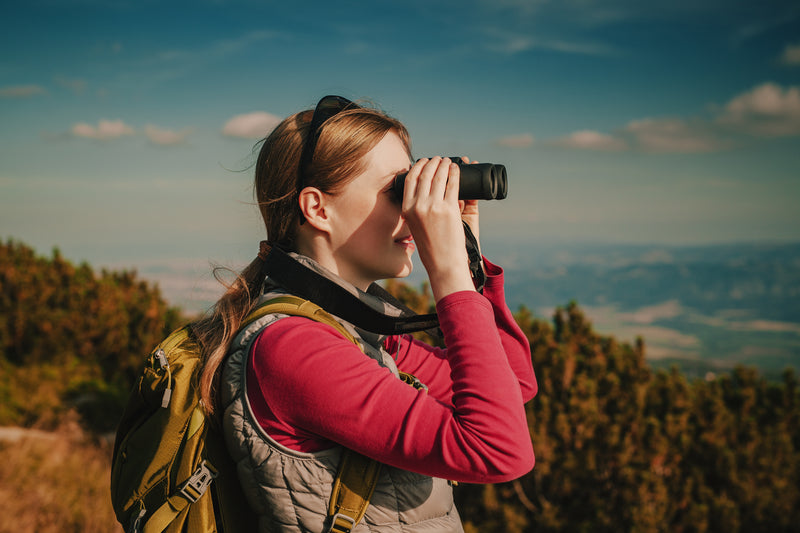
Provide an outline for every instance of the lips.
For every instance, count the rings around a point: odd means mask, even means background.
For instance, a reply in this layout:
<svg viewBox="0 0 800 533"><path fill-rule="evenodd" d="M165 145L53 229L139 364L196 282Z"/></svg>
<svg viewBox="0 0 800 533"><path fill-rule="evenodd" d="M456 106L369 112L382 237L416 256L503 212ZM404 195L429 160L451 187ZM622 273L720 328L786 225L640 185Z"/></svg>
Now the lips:
<svg viewBox="0 0 800 533"><path fill-rule="evenodd" d="M395 238L395 242L399 244L406 245L413 244L413 237L410 235L407 236L396 239Z"/></svg>

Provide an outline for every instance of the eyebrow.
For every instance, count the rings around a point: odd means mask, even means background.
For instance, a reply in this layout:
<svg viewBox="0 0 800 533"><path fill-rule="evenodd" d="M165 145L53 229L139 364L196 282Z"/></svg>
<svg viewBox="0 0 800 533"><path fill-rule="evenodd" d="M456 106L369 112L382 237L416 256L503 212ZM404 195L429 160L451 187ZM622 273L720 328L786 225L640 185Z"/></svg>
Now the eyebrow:
<svg viewBox="0 0 800 533"><path fill-rule="evenodd" d="M406 168L398 169L390 172L381 177L381 180L394 180L395 177L399 174L409 171L411 166L414 162L409 161L409 166Z"/></svg>
<svg viewBox="0 0 800 533"><path fill-rule="evenodd" d="M387 190L391 188L394 182L395 178L400 172L396 172L389 175L382 177L380 182L381 186L381 190Z"/></svg>

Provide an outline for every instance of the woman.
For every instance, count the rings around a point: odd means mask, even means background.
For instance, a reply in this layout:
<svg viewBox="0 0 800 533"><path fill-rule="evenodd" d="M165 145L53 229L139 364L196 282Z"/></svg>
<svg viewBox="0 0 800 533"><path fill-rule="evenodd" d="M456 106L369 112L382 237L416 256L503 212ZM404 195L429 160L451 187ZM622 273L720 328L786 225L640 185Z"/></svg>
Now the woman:
<svg viewBox="0 0 800 533"><path fill-rule="evenodd" d="M240 481L264 531L322 531L331 526L326 510L341 450L347 448L384 464L365 517L353 531L462 531L449 480L487 484L515 479L533 468L534 458L523 406L537 391L528 344L504 302L502 270L485 260L486 283L483 295L476 291L469 268L462 220L478 235L478 201L458 201L459 166L446 158L435 157L411 163L409 136L403 124L376 110L364 108L338 97L325 97L315 109L289 116L263 141L256 167L256 194L271 244L289 252L292 259L332 281L375 309L384 310L390 305L365 291L376 280L406 276L412 271L412 253L417 249L429 279L447 349L437 349L404 335L379 335L337 318L356 339L358 347L329 325L296 316L272 316L244 354L233 349L225 365L221 364L245 315L259 303L291 291L263 275L263 257L253 262L197 329L207 360L201 383L206 406L220 406L213 391L221 389L227 447L238 464ZM418 390L397 379L398 369L414 375L428 390ZM403 197L398 199L391 186L396 175L407 172Z"/></svg>

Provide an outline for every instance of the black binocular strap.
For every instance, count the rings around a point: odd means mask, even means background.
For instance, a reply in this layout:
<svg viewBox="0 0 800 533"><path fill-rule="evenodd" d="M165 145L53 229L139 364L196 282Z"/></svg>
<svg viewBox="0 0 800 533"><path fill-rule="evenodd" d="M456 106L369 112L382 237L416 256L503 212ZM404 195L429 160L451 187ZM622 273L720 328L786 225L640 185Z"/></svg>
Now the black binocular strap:
<svg viewBox="0 0 800 533"><path fill-rule="evenodd" d="M480 293L483 293L483 289L486 281L486 275L483 266L483 262L477 239L473 233L468 223L462 220L465 234L466 246L469 263L469 267L476 290Z"/></svg>
<svg viewBox="0 0 800 533"><path fill-rule="evenodd" d="M277 246L273 245L266 256L260 254L264 262L264 271L268 277L295 295L313 302L327 311L361 328L375 333L395 335L437 328L439 324L437 314L417 315L374 283L368 292L387 300L403 310L405 316L395 317L379 312L339 285L297 261Z"/></svg>

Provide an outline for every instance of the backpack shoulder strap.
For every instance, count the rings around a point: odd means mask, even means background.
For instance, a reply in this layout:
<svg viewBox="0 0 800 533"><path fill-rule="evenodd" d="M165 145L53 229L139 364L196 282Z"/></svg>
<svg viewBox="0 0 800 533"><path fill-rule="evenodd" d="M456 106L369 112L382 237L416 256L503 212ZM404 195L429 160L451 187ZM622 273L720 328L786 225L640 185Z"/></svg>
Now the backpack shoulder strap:
<svg viewBox="0 0 800 533"><path fill-rule="evenodd" d="M345 448L343 453L334 483L328 509L328 518L330 522L328 532L337 533L350 533L364 516L377 483L381 467L381 463Z"/></svg>
<svg viewBox="0 0 800 533"><path fill-rule="evenodd" d="M274 298L267 301L252 311L244 320L240 330L244 329L251 323L268 314L283 314L304 317L332 326L350 341L357 345L356 341L351 333L344 328L335 318L320 307L309 300L290 295L285 295Z"/></svg>
<svg viewBox="0 0 800 533"><path fill-rule="evenodd" d="M329 527L327 531L335 533L348 533L358 524L365 514L379 477L381 463L346 448L342 455L334 482L328 510ZM334 317L312 302L295 296L287 295L269 300L255 309L246 317L240 330L267 314L282 314L305 317L332 326L352 343L359 345L354 336L341 325Z"/></svg>

